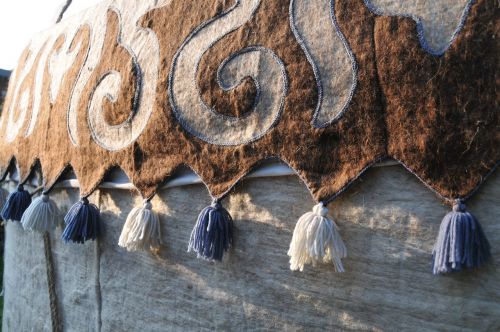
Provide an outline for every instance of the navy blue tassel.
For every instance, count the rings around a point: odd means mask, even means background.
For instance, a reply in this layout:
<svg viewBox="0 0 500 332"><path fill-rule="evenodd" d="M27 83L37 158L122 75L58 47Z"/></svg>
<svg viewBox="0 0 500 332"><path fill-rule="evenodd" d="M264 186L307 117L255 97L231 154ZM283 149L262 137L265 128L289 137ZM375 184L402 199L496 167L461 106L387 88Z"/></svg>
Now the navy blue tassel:
<svg viewBox="0 0 500 332"><path fill-rule="evenodd" d="M68 242L83 243L88 240L95 240L99 233L99 220L100 212L96 205L90 203L86 197L82 197L80 201L74 204L64 218L66 226L62 235L62 238L67 244Z"/></svg>
<svg viewBox="0 0 500 332"><path fill-rule="evenodd" d="M475 268L484 264L491 258L490 247L481 227L473 215L466 211L466 207L461 201L457 200L453 207L453 211L448 213L444 218L441 224L439 234L433 252L433 273L436 274L458 271L464 268Z"/></svg>
<svg viewBox="0 0 500 332"><path fill-rule="evenodd" d="M233 221L228 211L221 206L220 202L214 200L211 205L203 209L199 216L196 224L191 234L188 248L188 252L193 251L197 253L198 257L210 260L221 261L224 253L226 251L231 247L233 238Z"/></svg>
<svg viewBox="0 0 500 332"><path fill-rule="evenodd" d="M29 206L31 203L31 197L30 193L25 190L22 184L19 184L16 191L11 193L8 197L7 200L2 208L1 213L3 220L20 221L24 212Z"/></svg>

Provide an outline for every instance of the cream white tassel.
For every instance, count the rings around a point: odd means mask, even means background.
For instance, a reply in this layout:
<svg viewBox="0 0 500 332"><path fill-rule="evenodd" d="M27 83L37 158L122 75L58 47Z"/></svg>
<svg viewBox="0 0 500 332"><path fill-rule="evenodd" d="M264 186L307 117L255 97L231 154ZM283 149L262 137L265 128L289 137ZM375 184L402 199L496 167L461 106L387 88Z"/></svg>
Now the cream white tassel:
<svg viewBox="0 0 500 332"><path fill-rule="evenodd" d="M61 223L62 216L54 201L53 202L45 192L42 195L34 199L22 215L21 221L22 225L25 230L35 231L43 233L52 230Z"/></svg>
<svg viewBox="0 0 500 332"><path fill-rule="evenodd" d="M158 215L152 210L152 204L146 200L142 208L133 208L127 218L120 236L118 245L125 248L129 251L147 250L158 251L161 245L161 235Z"/></svg>
<svg viewBox="0 0 500 332"><path fill-rule="evenodd" d="M321 201L319 204L315 205L312 212L305 213L298 221L295 228L288 253L290 257L290 269L303 271L305 264L311 264L314 266L319 262L333 262L336 272L345 272L340 258L346 258L346 248L340 236L337 226L333 220L327 218L328 210Z"/></svg>

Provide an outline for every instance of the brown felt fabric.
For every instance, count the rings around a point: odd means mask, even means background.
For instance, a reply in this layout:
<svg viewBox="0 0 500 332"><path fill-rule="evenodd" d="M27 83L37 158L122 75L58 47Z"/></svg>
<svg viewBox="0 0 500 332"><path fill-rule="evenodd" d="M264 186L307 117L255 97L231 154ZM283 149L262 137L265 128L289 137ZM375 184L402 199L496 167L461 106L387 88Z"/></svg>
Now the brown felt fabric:
<svg viewBox="0 0 500 332"><path fill-rule="evenodd" d="M359 54L358 86L350 109L339 122L325 129L315 129L310 125L316 101L317 93L312 69L291 30L288 15L289 1L263 1L254 17L245 25L224 37L204 55L198 74L198 84L205 100L219 106L224 105L228 108L245 110L245 104L237 102L243 97L254 97L254 90L247 83L231 93L222 92L216 81L216 71L220 63L227 57L238 50L256 44L272 49L284 63L289 80L289 92L286 98L283 114L277 126L262 138L251 144L234 147L220 147L203 142L186 133L176 122L165 94L158 93L157 109L153 116L163 113L168 122L164 123L152 119L151 123L163 134L155 140L142 135L135 147L141 150L140 158L142 165L141 177L135 181L142 188L142 181L150 181L156 176L155 182L162 180L181 163L186 163L198 173L215 196L221 195L229 189L258 162L266 158L278 157L293 167L306 182L317 199L326 198L339 190L364 168L385 154L383 113L378 99L374 61L372 36L373 18L361 1L337 8L339 21L344 31L351 31L348 37L355 53ZM171 8L163 8L154 10L146 25L157 32L160 38L172 38L160 33ZM160 75L164 83L159 86L159 91L166 91L169 66L164 66ZM162 59L172 59L175 49L161 47ZM147 150L162 149L161 153L144 159ZM178 157L165 159L163 155ZM159 45L169 45L161 40ZM173 35L181 34L174 30ZM173 135L165 135L171 131ZM161 172L164 168L169 172Z"/></svg>
<svg viewBox="0 0 500 332"><path fill-rule="evenodd" d="M40 63L41 57L47 45L44 43L39 52L35 55L33 65L20 84L19 91L16 98L9 91L4 108L8 110L12 104L13 119L18 119L21 113L21 97L25 92L28 97L27 107L25 119L20 129L17 138L10 144L5 141L5 129L8 125L7 120L8 112L3 112L2 135L3 148L4 152L2 155L2 170L7 170L12 156L16 158L20 173L23 181L27 178L34 163L38 152L38 144L40 141L35 137L42 135L43 128L37 128L35 135L32 135L30 140L24 139L24 134L27 130L29 125L29 116L33 108L34 84L37 68ZM19 66L20 69L24 68L31 53L27 48L21 56ZM11 83L9 89L13 84L18 78L16 76Z"/></svg>
<svg viewBox="0 0 500 332"><path fill-rule="evenodd" d="M174 55L188 35L199 25L231 7L233 3L221 0L177 1L175 5L156 8L144 15L137 24L156 33L160 47L160 65L154 109L145 130L133 144L117 152L106 151L95 143L88 127L87 110L91 94L101 77L110 69L122 73L121 91L115 103L105 102L105 119L110 124L119 124L130 116L136 85L131 56L119 39L120 32L118 15L112 10L108 10L107 29L101 62L91 70L84 65L90 45L91 27L81 26L70 47L80 46L76 60L63 78L60 91L52 105L49 97L50 85L47 64L44 73L40 111L35 129L31 137L20 134L12 144L7 144L2 129L0 166L3 171L14 156L25 179L36 160L40 160L46 184L49 188L68 165L72 166L80 182L82 195L90 194L111 167L120 166L144 196L150 197L161 182L167 179L184 163L200 175L214 197L223 195L256 164L268 158L280 158L296 170L318 201L332 197L359 175L364 169L381 158L394 155L442 194L451 197L471 192L481 177L487 174L499 158L499 120L496 87L498 45L492 37L497 33L498 15L491 1L482 0L473 6L463 31L442 58L429 55L422 48L417 38L415 25L411 19L379 17L369 11L362 0L336 0L335 15L357 62L357 87L347 110L341 119L324 129L314 129L311 123L318 95L312 68L291 30L289 19L289 1L263 0L252 19L219 41L204 54L197 75L197 81L204 101L226 114L241 116L250 111L257 90L249 78L233 91L225 92L216 83L216 71L222 61L233 53L248 46L258 45L272 49L284 64L290 84L282 115L274 128L253 143L230 147L211 145L187 133L176 120L168 98L168 77ZM78 103L78 148L72 145L68 136L66 118L73 86L82 67L93 72ZM33 75L28 75L23 86L28 90L34 83ZM65 35L52 46L51 52L59 51ZM13 102L10 87L5 110ZM28 127L27 120L21 133Z"/></svg>
<svg viewBox="0 0 500 332"><path fill-rule="evenodd" d="M451 46L442 57L431 56L423 50L417 37L415 22L410 19L381 17L376 20L375 35L378 73L386 101L388 149L390 155L401 161L444 196L459 197L467 195L495 165L500 159L500 115L498 87L500 70L498 63L500 48L496 37L500 32L499 10L496 2L491 0L480 0L472 7L463 29Z"/></svg>
<svg viewBox="0 0 500 332"><path fill-rule="evenodd" d="M122 82L116 102L105 101L104 110L104 117L107 122L112 125L118 125L127 120L129 117L133 108L133 97L137 88L137 74L133 68L133 59L125 48L116 41L119 36L119 18L115 11L108 11L108 28L106 32L101 59L105 59L108 61L101 61L96 68L92 71L92 75L86 86L80 102L82 104L79 108L85 108L98 81L108 72L113 70L121 73Z"/></svg>

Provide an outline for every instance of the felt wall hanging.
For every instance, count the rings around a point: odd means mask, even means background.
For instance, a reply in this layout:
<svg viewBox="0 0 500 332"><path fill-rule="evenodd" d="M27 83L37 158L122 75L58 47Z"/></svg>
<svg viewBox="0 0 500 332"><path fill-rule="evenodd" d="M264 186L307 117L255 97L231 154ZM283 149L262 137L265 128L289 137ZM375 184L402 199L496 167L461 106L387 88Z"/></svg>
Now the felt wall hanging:
<svg viewBox="0 0 500 332"><path fill-rule="evenodd" d="M150 1L106 1L74 18L66 19L33 38L21 56L11 80L0 124L0 169L3 175L15 159L23 184L38 161L43 172L44 195L48 193L65 169L71 166L78 177L82 199L67 217L64 240L81 242L99 236L98 210L86 201L110 169L119 165L146 200L144 208L132 211L119 243L130 250L159 247L158 220L146 202L154 195L160 183L171 177L185 164L201 177L215 202L201 212L188 247L202 257L218 260L231 244L232 219L219 202L254 166L273 157L282 160L297 172L319 205L300 220L290 251L295 268L302 269L304 263L333 259L337 270L343 270L340 260L346 253L335 223L326 217L326 205L373 164L387 157L397 160L447 202L467 199L496 167L500 159L498 98L498 44L495 38L500 28L499 11L493 0L459 0L449 7L447 1L424 1L417 4L385 0L264 0ZM315 225L315 236L307 238L311 225ZM148 231L151 242L137 235ZM455 212L463 212L461 202Z"/></svg>

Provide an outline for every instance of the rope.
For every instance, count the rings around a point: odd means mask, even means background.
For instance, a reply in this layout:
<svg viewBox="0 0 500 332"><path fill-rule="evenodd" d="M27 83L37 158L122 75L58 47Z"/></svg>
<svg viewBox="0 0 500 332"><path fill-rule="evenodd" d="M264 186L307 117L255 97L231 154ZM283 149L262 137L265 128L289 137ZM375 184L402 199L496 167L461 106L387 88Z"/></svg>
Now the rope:
<svg viewBox="0 0 500 332"><path fill-rule="evenodd" d="M45 232L43 236L44 242L45 258L47 274L47 279L49 295L50 307L52 326L52 332L62 332L62 324L59 313L58 306L57 296L56 291L56 287L55 272L53 258L51 248L50 237L48 232Z"/></svg>

